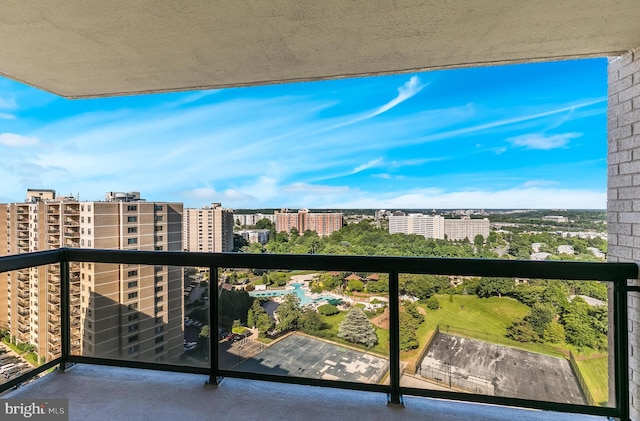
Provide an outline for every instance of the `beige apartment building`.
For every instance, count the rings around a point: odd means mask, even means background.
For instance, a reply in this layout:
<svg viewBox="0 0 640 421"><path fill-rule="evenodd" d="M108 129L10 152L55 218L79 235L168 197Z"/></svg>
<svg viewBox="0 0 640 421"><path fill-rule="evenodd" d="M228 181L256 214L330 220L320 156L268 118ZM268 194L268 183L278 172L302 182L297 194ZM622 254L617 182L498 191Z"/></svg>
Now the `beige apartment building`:
<svg viewBox="0 0 640 421"><path fill-rule="evenodd" d="M305 209L301 209L296 213L283 209L284 210L274 212L277 232L290 232L292 228L296 228L300 234L308 230L314 231L320 236L328 236L333 232L341 229L343 225L343 214L332 212L312 213Z"/></svg>
<svg viewBox="0 0 640 421"><path fill-rule="evenodd" d="M414 234L421 235L427 238L457 240L469 239L469 241L473 241L476 235L480 234L486 239L490 232L490 223L488 219L471 219L467 216L460 219L446 219L439 215L430 216L417 213L406 215L393 215L389 216L389 231L392 235L393 233Z"/></svg>
<svg viewBox="0 0 640 421"><path fill-rule="evenodd" d="M463 217L460 219L444 219L444 231L448 240L461 240L468 239L472 243L477 235L482 235L485 240L486 240L490 232L490 222L487 218L479 219L472 219L468 217Z"/></svg>
<svg viewBox="0 0 640 421"><path fill-rule="evenodd" d="M223 208L220 203L211 203L213 204L199 209L193 208L188 208L184 209L183 222L183 250L191 252L229 252L233 251L234 241L233 243L234 235L233 231L234 223L234 217L232 209Z"/></svg>
<svg viewBox="0 0 640 421"><path fill-rule="evenodd" d="M71 263L70 268L71 332L72 352L81 355L153 361L177 361L183 350L183 269L178 267L115 264ZM80 202L71 197L56 197L54 190L29 190L26 202L0 205L0 211L6 215L6 224L0 224L0 238L5 238L0 254L15 254L66 247L131 250L159 250L180 251L182 246L182 203L146 202L135 195L116 195L108 193L104 202ZM0 313L0 323L7 327L17 342L33 344L40 358L50 360L60 354L60 265L49 265L12 272L0 279L0 294L7 293L7 314Z"/></svg>

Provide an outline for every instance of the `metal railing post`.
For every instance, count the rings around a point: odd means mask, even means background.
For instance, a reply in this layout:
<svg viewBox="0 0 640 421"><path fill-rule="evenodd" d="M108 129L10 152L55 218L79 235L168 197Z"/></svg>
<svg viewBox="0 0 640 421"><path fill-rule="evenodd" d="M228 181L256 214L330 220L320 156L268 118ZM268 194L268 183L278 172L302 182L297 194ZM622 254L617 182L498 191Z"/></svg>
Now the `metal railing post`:
<svg viewBox="0 0 640 421"><path fill-rule="evenodd" d="M618 406L620 413L620 419L625 420L629 419L629 373L628 330L628 314L627 279L619 279L614 282L614 323L615 345L614 351L615 359L616 408Z"/></svg>
<svg viewBox="0 0 640 421"><path fill-rule="evenodd" d="M207 383L211 385L218 385L219 381L218 340L218 304L219 300L218 287L218 267L211 266L209 269L210 274L209 279L208 299L209 305L209 350L210 372L209 379Z"/></svg>
<svg viewBox="0 0 640 421"><path fill-rule="evenodd" d="M389 359L390 363L390 392L388 400L388 404L399 405L403 405L402 397L400 393L400 361L399 308L399 278L397 270L394 270L389 273L389 331L390 353Z"/></svg>
<svg viewBox="0 0 640 421"><path fill-rule="evenodd" d="M70 324L70 301L69 262L65 250L60 250L60 282L61 330L61 352L62 360L60 367L63 371L66 367L66 362L71 352Z"/></svg>

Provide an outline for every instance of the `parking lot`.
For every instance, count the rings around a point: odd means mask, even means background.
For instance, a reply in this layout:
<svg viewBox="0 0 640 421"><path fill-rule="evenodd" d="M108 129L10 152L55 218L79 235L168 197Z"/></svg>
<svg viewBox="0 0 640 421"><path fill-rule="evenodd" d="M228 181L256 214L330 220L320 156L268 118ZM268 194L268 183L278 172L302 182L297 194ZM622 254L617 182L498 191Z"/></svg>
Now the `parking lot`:
<svg viewBox="0 0 640 421"><path fill-rule="evenodd" d="M4 344L0 342L0 382L5 382L27 372L31 369L31 365L17 355Z"/></svg>

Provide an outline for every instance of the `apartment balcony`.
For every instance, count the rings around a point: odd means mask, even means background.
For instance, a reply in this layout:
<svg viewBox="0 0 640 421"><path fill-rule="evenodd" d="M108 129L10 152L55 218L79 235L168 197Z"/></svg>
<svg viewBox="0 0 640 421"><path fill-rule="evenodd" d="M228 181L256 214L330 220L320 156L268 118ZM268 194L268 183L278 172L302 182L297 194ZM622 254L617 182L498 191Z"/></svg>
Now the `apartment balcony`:
<svg viewBox="0 0 640 421"><path fill-rule="evenodd" d="M48 302L51 304L57 305L60 304L60 297L56 295L50 294L48 294Z"/></svg>
<svg viewBox="0 0 640 421"><path fill-rule="evenodd" d="M29 291L25 290L19 290L17 294L18 297L24 299L28 300L30 296Z"/></svg>
<svg viewBox="0 0 640 421"><path fill-rule="evenodd" d="M29 228L28 224L22 223L17 224L18 238L22 238L20 236L25 234L26 233L24 232L29 230Z"/></svg>
<svg viewBox="0 0 640 421"><path fill-rule="evenodd" d="M18 302L18 307L29 308L30 305L28 296L27 294L27 298L24 298L18 297L17 303Z"/></svg>
<svg viewBox="0 0 640 421"><path fill-rule="evenodd" d="M634 287L627 285L627 280L638 275L636 264L614 263L543 262L493 260L336 256L160 253L79 249L64 249L60 252L43 252L32 255L0 258L0 271L14 270L32 259L34 266L68 261L152 265L209 267L213 270L236 267L281 270L338 271L387 273L389 278L389 301L387 351L361 351L347 344L339 345L339 358L347 358L345 368L334 371L333 355L324 351L332 342L294 333L275 343L289 343L289 350L262 354L266 347L257 343L251 345L255 350L243 357L240 345L217 341L217 335L210 335L206 360L160 361L170 353L166 348L153 349L121 344L118 349L135 356L130 359L108 355L81 354L81 341L71 315L71 295L61 296L61 306L49 307L48 322L59 321L60 337L51 337L49 351L58 357L24 375L0 385L0 391L7 390L32 377L58 365L67 367L66 373L54 372L4 396L23 399L38 396L69 397L73 419L93 419L95 406L86 405L88 396L101 396L101 401L111 403L101 415L114 419L185 417L192 419L209 419L212 411L228 411L229 419L322 419L366 417L373 419L432 419L451 420L474 419L573 420L593 416L624 418L628 407L627 332L623 327L627 319L626 296ZM552 396L545 400L523 396L489 393L448 386L445 381L428 384L406 373L409 369L400 352L400 311L398 282L400 274L421 274L566 280L585 282L596 280L608 283L612 288L610 355L613 362L612 400L607 407L591 403L577 393L575 402L565 402ZM138 320L126 322L119 329L129 328L130 335L139 335L138 323L158 323L153 317L141 313ZM327 375L309 368L313 347L320 347ZM208 292L211 325L218 326L218 290ZM363 366L368 370L375 366L378 374L362 374ZM552 373L546 385L559 383ZM217 384L220 378L226 379L217 386L203 387L203 383ZM539 412L513 408L522 407L554 412ZM361 354L368 363L354 362ZM150 358L138 359L146 351ZM49 324L50 334L57 326ZM255 367L270 367L266 372ZM472 352L464 358L476 358Z"/></svg>
<svg viewBox="0 0 640 421"><path fill-rule="evenodd" d="M49 326L47 330L50 335L60 335L60 331L61 331L59 326Z"/></svg>
<svg viewBox="0 0 640 421"><path fill-rule="evenodd" d="M79 237L80 235L79 228L76 227L75 229L71 228L69 228L65 229L65 235L68 237Z"/></svg>
<svg viewBox="0 0 640 421"><path fill-rule="evenodd" d="M47 233L52 234L60 234L60 229L58 227L54 226L49 226L48 230L47 228Z"/></svg>
<svg viewBox="0 0 640 421"><path fill-rule="evenodd" d="M67 238L66 240L65 238L65 247L73 248L77 248L81 246L80 245L79 241Z"/></svg>
<svg viewBox="0 0 640 421"><path fill-rule="evenodd" d="M47 223L51 225L55 225L56 226L60 224L60 220L59 216L49 216L47 220Z"/></svg>

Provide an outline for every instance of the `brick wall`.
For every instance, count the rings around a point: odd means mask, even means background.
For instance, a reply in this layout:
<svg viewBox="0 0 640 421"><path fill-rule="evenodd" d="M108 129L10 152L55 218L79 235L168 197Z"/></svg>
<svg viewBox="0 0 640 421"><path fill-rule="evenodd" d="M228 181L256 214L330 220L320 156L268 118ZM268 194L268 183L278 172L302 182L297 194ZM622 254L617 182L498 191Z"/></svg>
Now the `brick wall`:
<svg viewBox="0 0 640 421"><path fill-rule="evenodd" d="M609 94L608 99L608 232L608 259L613 262L640 262L640 48L611 60L609 64L608 77ZM630 366L630 416L632 420L640 421L640 294L634 293L629 295L629 319L628 323ZM638 285L638 280L630 280L631 284Z"/></svg>

